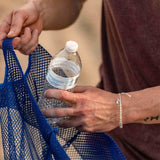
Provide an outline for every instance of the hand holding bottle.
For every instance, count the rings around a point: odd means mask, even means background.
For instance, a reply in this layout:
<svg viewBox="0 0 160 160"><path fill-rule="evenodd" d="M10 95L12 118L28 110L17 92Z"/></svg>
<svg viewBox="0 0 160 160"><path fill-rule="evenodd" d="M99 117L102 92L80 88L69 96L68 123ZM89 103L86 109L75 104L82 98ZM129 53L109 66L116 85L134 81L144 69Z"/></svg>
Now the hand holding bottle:
<svg viewBox="0 0 160 160"><path fill-rule="evenodd" d="M68 41L63 49L58 53L54 56L50 63L46 77L46 81L45 82L43 91L38 102L40 109L60 108L68 107L67 106L67 104L60 100L54 98L52 99L48 99L44 97L44 95L45 91L51 88L52 89L58 89L70 91L73 91L75 86L76 86L78 78L80 74L81 68L81 61L79 55L77 51L78 49L78 45L76 42L72 41ZM48 118L48 121L54 128L56 123L59 119L57 118Z"/></svg>
<svg viewBox="0 0 160 160"><path fill-rule="evenodd" d="M117 94L116 94L99 89L94 87L82 86L78 86L74 88L74 93L73 93L66 91L60 90L50 89L45 92L45 97L49 99L50 99L54 98L59 99L68 104L69 107L65 108L55 108L51 109L43 110L42 111L45 116L49 118L58 117L69 117L69 118L58 121L57 124L58 126L66 128L74 127L81 131L94 132L107 132L119 126L119 108L115 103L115 102L117 98ZM126 123L126 119L125 118L129 115L124 115L124 120L123 118L125 124Z"/></svg>

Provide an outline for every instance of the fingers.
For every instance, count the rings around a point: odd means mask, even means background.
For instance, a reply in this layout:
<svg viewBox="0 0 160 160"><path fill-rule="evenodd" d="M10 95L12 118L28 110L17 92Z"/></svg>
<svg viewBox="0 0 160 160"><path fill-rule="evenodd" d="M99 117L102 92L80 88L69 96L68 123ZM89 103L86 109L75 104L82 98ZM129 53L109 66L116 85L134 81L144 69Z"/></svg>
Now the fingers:
<svg viewBox="0 0 160 160"><path fill-rule="evenodd" d="M55 108L53 109L47 109L41 110L45 117L47 118L51 118L55 117L58 118L71 116L71 117L60 120L56 123L59 127L68 128L72 127L76 127L76 128L81 126L83 123L83 119L80 117L74 116L78 114L78 113L74 112L74 109L70 108Z"/></svg>
<svg viewBox="0 0 160 160"><path fill-rule="evenodd" d="M28 48L24 49L27 51L25 52L27 55L31 53L37 48L38 42L39 34L37 29L33 30L33 31L30 43L28 43Z"/></svg>
<svg viewBox="0 0 160 160"><path fill-rule="evenodd" d="M3 39L5 39L6 38L8 33L10 29L11 19L11 14L9 14L5 19L0 26L0 48L2 48L2 43Z"/></svg>
<svg viewBox="0 0 160 160"><path fill-rule="evenodd" d="M52 109L43 109L41 110L45 117L47 118L51 118L55 117L58 118L62 117L75 116L76 115L76 111L75 113L73 108L54 108Z"/></svg>
<svg viewBox="0 0 160 160"><path fill-rule="evenodd" d="M2 48L2 42L7 36L8 38L17 37L13 40L13 47L21 52L25 54L29 54L35 50L38 44L38 40L39 34L42 30L42 22L40 18L38 20L38 16L39 12L36 12L35 8L33 5L33 3L27 3L27 4L21 7L16 9L8 14L8 15L3 21L0 27L0 48ZM16 36L20 35L20 37L18 37ZM31 27L32 29L32 30L30 29Z"/></svg>
<svg viewBox="0 0 160 160"><path fill-rule="evenodd" d="M13 43L13 47L18 50L24 54L28 55L29 54L33 52L36 48L38 44L38 36L39 38L38 30L34 29L36 30L30 31L32 30L28 27L27 27L24 29L24 33L20 36L22 37L18 37L14 38Z"/></svg>
<svg viewBox="0 0 160 160"><path fill-rule="evenodd" d="M26 55L32 54L31 53L35 50L36 50L38 43L39 33L38 35L38 30L34 30L33 32L29 31L25 31L24 33L25 34L20 37L18 37L14 38L12 44L13 42L13 48L18 50L22 53ZM6 38L6 34L2 34L0 37L1 38L0 41L0 48L2 48L2 44L3 40L4 39Z"/></svg>
<svg viewBox="0 0 160 160"><path fill-rule="evenodd" d="M4 38L5 39L7 34L3 33L2 35L0 32L0 48L2 48L2 44Z"/></svg>
<svg viewBox="0 0 160 160"><path fill-rule="evenodd" d="M87 91L93 91L94 87L90 86L76 86L74 89L74 93L83 93Z"/></svg>
<svg viewBox="0 0 160 160"><path fill-rule="evenodd" d="M31 38L32 34L31 36L31 32L30 27L29 29L28 27L24 29L24 33L19 37L14 38L13 42L11 43L13 43L13 47L16 49L20 50L22 47L22 46L26 45L30 42Z"/></svg>
<svg viewBox="0 0 160 160"><path fill-rule="evenodd" d="M2 41L7 37L9 38L14 37L20 35L20 34L22 31L23 24L25 20L25 18L22 13L16 12L17 11L10 13L5 19L2 23L0 27L0 48L2 48ZM31 29L29 27L25 27L27 28L24 28L24 33L22 33L20 37L18 37L14 38L13 42L13 46L14 48L19 50L24 54L29 54L35 50L38 44L38 40L39 34L37 29L34 29L32 32Z"/></svg>
<svg viewBox="0 0 160 160"><path fill-rule="evenodd" d="M7 36L9 38L11 38L19 35L23 27L23 25L27 17L25 16L24 16L23 12L21 12L17 10L16 10L11 13L12 15L12 17L10 21L11 21L10 24L11 22L10 26L10 30Z"/></svg>
<svg viewBox="0 0 160 160"><path fill-rule="evenodd" d="M8 15L3 21L0 28L0 41L1 41L7 37L10 38L14 37L19 35L22 29L23 25L23 23L24 23L26 19L24 15L21 13L17 11L14 11L8 14Z"/></svg>
<svg viewBox="0 0 160 160"><path fill-rule="evenodd" d="M81 93L86 91L86 87L82 86L76 86L74 89L74 93Z"/></svg>
<svg viewBox="0 0 160 160"><path fill-rule="evenodd" d="M75 103L77 103L78 95L77 95L74 93L62 90L54 89L50 89L45 92L45 97L50 99L54 98L59 99L63 101L69 105L71 105Z"/></svg>
<svg viewBox="0 0 160 160"><path fill-rule="evenodd" d="M79 117L70 117L72 118L67 118L63 120L59 120L56 124L60 127L67 128L75 127L76 128L80 126L81 126L82 122L83 124L83 119Z"/></svg>
<svg viewBox="0 0 160 160"><path fill-rule="evenodd" d="M48 118L54 118L54 117L58 118L65 117L70 117L65 119L64 119L57 122L56 124L60 127L68 128L73 127L77 127L81 125L82 123L83 125L83 118L81 116L77 116L79 115L79 111L78 113L74 108L56 108L52 109L47 109L41 110L45 117Z"/></svg>

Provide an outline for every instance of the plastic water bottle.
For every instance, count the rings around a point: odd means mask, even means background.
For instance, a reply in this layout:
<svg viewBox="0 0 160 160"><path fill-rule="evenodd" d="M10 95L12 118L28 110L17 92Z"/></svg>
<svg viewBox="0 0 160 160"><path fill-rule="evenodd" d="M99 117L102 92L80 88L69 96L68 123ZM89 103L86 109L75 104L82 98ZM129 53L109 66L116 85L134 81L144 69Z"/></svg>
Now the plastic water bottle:
<svg viewBox="0 0 160 160"><path fill-rule="evenodd" d="M58 107L69 107L63 101L56 99L48 99L44 97L44 92L48 89L52 88L65 90L70 91L72 92L77 83L78 78L80 74L81 68L81 60L79 55L77 51L78 49L78 45L76 42L72 41L67 41L65 47L59 53L54 56L50 63L46 77L46 78L43 91L38 102L40 109L48 109ZM49 123L52 127L56 127L56 122L61 118L47 118L47 119Z"/></svg>

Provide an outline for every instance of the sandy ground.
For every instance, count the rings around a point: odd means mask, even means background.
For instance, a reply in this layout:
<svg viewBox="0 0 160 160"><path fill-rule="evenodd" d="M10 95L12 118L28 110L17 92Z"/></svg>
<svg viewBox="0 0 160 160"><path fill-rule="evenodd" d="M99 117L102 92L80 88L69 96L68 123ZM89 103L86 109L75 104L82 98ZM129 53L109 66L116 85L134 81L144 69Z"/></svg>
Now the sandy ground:
<svg viewBox="0 0 160 160"><path fill-rule="evenodd" d="M59 51L64 45L66 41L70 40L74 40L78 42L79 44L79 53L81 57L82 63L82 70L79 81L78 82L79 85L95 85L98 83L99 79L99 74L98 72L101 61L100 37L100 26L101 4L101 0L88 0L85 4L79 17L77 21L71 26L63 30L57 31L46 31L41 34L40 38L39 43L53 55ZM19 6L24 3L24 0L5 0L0 1L0 24L9 11ZM1 68L0 77L0 83L3 83L4 77L5 64L3 58L3 54L1 50L0 51L0 70ZM21 54L17 51L16 52L22 66L24 71L25 71L26 68L28 64L27 63L28 57ZM0 160L3 160L3 156L2 143L0 143Z"/></svg>

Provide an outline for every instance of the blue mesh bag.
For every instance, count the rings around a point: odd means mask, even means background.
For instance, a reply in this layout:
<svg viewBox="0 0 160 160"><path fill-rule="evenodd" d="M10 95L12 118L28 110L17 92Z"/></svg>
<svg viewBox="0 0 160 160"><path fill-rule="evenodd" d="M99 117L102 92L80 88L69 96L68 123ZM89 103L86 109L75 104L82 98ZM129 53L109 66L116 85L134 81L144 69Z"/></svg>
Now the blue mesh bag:
<svg viewBox="0 0 160 160"><path fill-rule="evenodd" d="M29 56L29 60L28 67L24 74L12 46L12 39L5 39L2 46L6 65L4 82L0 86L0 115L2 138L4 152L4 156L5 160L66 160L72 159L73 160L126 160L126 159L115 142L109 136L104 133L94 133L80 132L74 128L64 129L62 128L54 129L50 126L40 110L37 104L38 99L42 91L48 66L51 59L51 56L42 46L38 45L37 49Z"/></svg>

